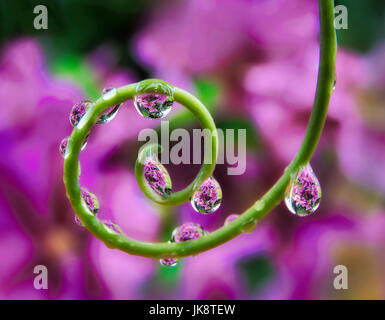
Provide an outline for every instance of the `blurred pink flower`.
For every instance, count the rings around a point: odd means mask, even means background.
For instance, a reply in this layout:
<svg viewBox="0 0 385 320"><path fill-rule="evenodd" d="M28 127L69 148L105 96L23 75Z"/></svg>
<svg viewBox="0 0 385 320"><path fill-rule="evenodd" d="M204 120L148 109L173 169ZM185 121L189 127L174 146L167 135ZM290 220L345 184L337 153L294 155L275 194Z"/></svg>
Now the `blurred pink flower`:
<svg viewBox="0 0 385 320"><path fill-rule="evenodd" d="M232 60L233 55L242 48L242 43L244 39L244 33L242 33L242 22L245 10L244 1L224 0L195 0L167 5L153 16L149 15L147 26L137 35L136 47L137 53L143 63L157 70L166 71L170 69L190 73L198 73L212 69Z"/></svg>
<svg viewBox="0 0 385 320"><path fill-rule="evenodd" d="M256 231L250 234L243 234L227 243L207 252L202 253L197 256L184 259L183 266L181 296L184 299L244 299L248 298L247 291L248 279L243 276L239 269L239 262L246 258L272 252L276 241L276 236L274 230L265 224L257 227ZM264 297L264 290L268 290L269 286L268 282L265 287L262 287L258 295Z"/></svg>
<svg viewBox="0 0 385 320"><path fill-rule="evenodd" d="M354 116L341 119L341 129L337 141L338 153L341 165L341 170L350 178L357 183L379 194L385 195L385 94L385 68L383 62L385 58L385 45L383 44L373 50L365 59L365 65L364 72L360 79L361 80L352 93L355 99L354 107L350 110L354 112Z"/></svg>
<svg viewBox="0 0 385 320"><path fill-rule="evenodd" d="M313 102L316 86L318 63L318 46L316 43L311 47L287 58L273 59L262 64L257 64L249 69L244 78L244 88L249 93L248 100L250 106L249 110L254 120L276 155L285 162L289 162L294 156L303 138ZM326 126L322 140L330 143L330 139L335 132L335 123L342 127L345 121L357 117L354 110L354 88L358 85L362 75L363 62L360 58L340 50L337 59L336 69L337 73L337 85L331 99Z"/></svg>
<svg viewBox="0 0 385 320"><path fill-rule="evenodd" d="M292 241L281 254L277 256L276 263L285 281L280 288L287 295L283 296L278 295L274 298L295 299L377 299L382 297L384 279L381 265L385 258L382 249L385 243L385 238L382 231L385 224L384 213L379 213L364 217L357 217L350 213L349 215L337 213L333 213L332 217L313 220L297 228ZM335 290L333 284L334 278L338 275L333 273L334 267L338 265L345 265L348 270L348 280L349 290Z"/></svg>

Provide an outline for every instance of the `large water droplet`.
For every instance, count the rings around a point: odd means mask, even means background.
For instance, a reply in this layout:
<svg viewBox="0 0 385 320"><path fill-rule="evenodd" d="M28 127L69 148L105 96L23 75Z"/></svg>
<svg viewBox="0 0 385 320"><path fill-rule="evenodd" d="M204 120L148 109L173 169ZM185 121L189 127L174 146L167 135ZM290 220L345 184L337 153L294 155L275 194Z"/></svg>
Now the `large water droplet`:
<svg viewBox="0 0 385 320"><path fill-rule="evenodd" d="M312 214L319 206L321 198L321 188L319 182L309 163L308 165L299 169L297 173L293 177L286 191L285 198L285 203L289 210L294 214L301 216L306 216Z"/></svg>
<svg viewBox="0 0 385 320"><path fill-rule="evenodd" d="M109 230L115 233L119 234L123 234L123 232L121 228L114 222L110 220L103 220L102 222L108 229Z"/></svg>
<svg viewBox="0 0 385 320"><path fill-rule="evenodd" d="M235 219L239 217L239 215L237 214L232 214L230 215L226 218L226 219L224 223L224 225L227 225L234 221Z"/></svg>
<svg viewBox="0 0 385 320"><path fill-rule="evenodd" d="M134 98L134 104L137 110L142 116L146 118L155 119L164 118L171 110L173 102L172 98L164 94L146 93L147 94L136 95Z"/></svg>
<svg viewBox="0 0 385 320"><path fill-rule="evenodd" d="M154 190L158 194L163 197L168 197L171 193L172 188L171 179L165 167L159 162L151 157L149 157L145 162L143 169L144 178L150 188Z"/></svg>
<svg viewBox="0 0 385 320"><path fill-rule="evenodd" d="M177 265L178 259L174 258L170 257L172 258L163 258L159 260L160 264L167 267L175 267Z"/></svg>
<svg viewBox="0 0 385 320"><path fill-rule="evenodd" d="M86 100L85 100L78 103L73 106L70 114L70 118L69 118L71 123L74 127L77 126L80 120L85 114L87 110L91 103L90 101Z"/></svg>
<svg viewBox="0 0 385 320"><path fill-rule="evenodd" d="M200 238L206 234L207 234L207 230L206 232L201 225L195 223L187 222L178 227L173 230L170 241L172 242L179 243L183 242Z"/></svg>
<svg viewBox="0 0 385 320"><path fill-rule="evenodd" d="M200 213L207 214L211 213L217 210L220 206L222 199L222 191L219 183L212 177L207 178L194 193L192 196L191 201L192 206L196 211Z"/></svg>
<svg viewBox="0 0 385 320"><path fill-rule="evenodd" d="M100 116L96 122L97 124L101 124L110 122L116 115L118 111L122 104L118 104L109 108ZM103 96L103 99L107 101L112 98L116 95L116 89L112 87L107 87L109 88L104 88L102 92Z"/></svg>

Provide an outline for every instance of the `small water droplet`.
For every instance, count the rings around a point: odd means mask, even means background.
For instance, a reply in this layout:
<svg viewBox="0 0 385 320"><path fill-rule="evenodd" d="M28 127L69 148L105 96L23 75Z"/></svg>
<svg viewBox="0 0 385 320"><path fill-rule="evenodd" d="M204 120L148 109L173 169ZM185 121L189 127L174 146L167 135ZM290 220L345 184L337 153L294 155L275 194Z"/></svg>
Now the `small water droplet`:
<svg viewBox="0 0 385 320"><path fill-rule="evenodd" d="M160 264L167 267L175 267L177 265L178 259L174 258L163 258L159 260Z"/></svg>
<svg viewBox="0 0 385 320"><path fill-rule="evenodd" d="M171 110L173 102L173 99L168 96L164 94L146 93L147 94L136 95L134 98L134 104L137 110L143 117L151 119L155 119L164 118Z"/></svg>
<svg viewBox="0 0 385 320"><path fill-rule="evenodd" d="M80 220L76 214L74 216L74 220L77 225L79 226L83 226L82 222Z"/></svg>
<svg viewBox="0 0 385 320"><path fill-rule="evenodd" d="M227 225L234 221L235 219L239 217L239 215L237 214L232 214L230 215L226 218L226 219L224 223L224 225Z"/></svg>
<svg viewBox="0 0 385 320"><path fill-rule="evenodd" d="M81 195L84 202L90 213L94 214L95 216L98 212L99 208L99 202L95 194L94 194L90 191L87 189L83 187L81 187Z"/></svg>
<svg viewBox="0 0 385 320"><path fill-rule="evenodd" d="M110 122L116 115L118 111L122 104L118 104L109 108L100 116L96 122L96 124L102 124ZM107 101L114 97L116 94L116 89L112 87L107 87L109 88L104 88L102 92L103 95L103 99Z"/></svg>
<svg viewBox="0 0 385 320"><path fill-rule="evenodd" d="M337 81L337 76L335 71L333 77L332 90L334 91L336 87Z"/></svg>
<svg viewBox="0 0 385 320"><path fill-rule="evenodd" d="M257 221L253 220L252 220L248 222L243 225L242 225L241 229L243 233L253 233L251 232L255 231L257 225Z"/></svg>
<svg viewBox="0 0 385 320"><path fill-rule="evenodd" d="M167 170L162 164L151 157L149 157L145 162L143 169L144 178L148 186L152 189L158 194L163 197L167 197L171 194L172 188L171 179Z"/></svg>
<svg viewBox="0 0 385 320"><path fill-rule="evenodd" d="M208 214L213 212L217 210L220 206L222 199L222 191L219 183L212 177L207 178L194 193L191 198L191 204L194 209L199 213Z"/></svg>
<svg viewBox="0 0 385 320"><path fill-rule="evenodd" d="M68 154L67 150L69 139L70 141L70 137L66 137L60 142L59 147L59 151L63 158L66 158ZM89 135L87 135L85 139L81 148L81 151L85 149L86 146L88 141Z"/></svg>
<svg viewBox="0 0 385 320"><path fill-rule="evenodd" d="M77 126L80 120L85 114L87 110L91 103L90 101L86 100L80 102L75 104L72 108L69 119L71 123L74 127Z"/></svg>
<svg viewBox="0 0 385 320"><path fill-rule="evenodd" d="M179 243L183 242L200 238L208 233L205 231L201 225L195 223L187 222L178 227L173 230L170 241L172 242Z"/></svg>
<svg viewBox="0 0 385 320"><path fill-rule="evenodd" d="M89 133L84 140L83 144L82 145L81 150L82 152L85 148L88 142L89 137Z"/></svg>
<svg viewBox="0 0 385 320"><path fill-rule="evenodd" d="M103 220L102 222L108 229L109 230L115 233L119 234L123 234L123 232L119 226L114 222L110 220Z"/></svg>
<svg viewBox="0 0 385 320"><path fill-rule="evenodd" d="M102 93L103 100L105 100L107 101L111 99L115 96L117 92L116 88L112 87L105 87L107 88L103 88Z"/></svg>
<svg viewBox="0 0 385 320"><path fill-rule="evenodd" d="M59 151L60 153L63 157L64 159L66 156L66 151L69 139L69 137L67 137L63 139L62 140L59 145Z"/></svg>
<svg viewBox="0 0 385 320"><path fill-rule="evenodd" d="M256 211L260 211L264 209L265 205L265 201L263 200L259 200L255 202L254 207Z"/></svg>
<svg viewBox="0 0 385 320"><path fill-rule="evenodd" d="M300 216L306 216L311 214L316 211L320 204L322 194L320 184L309 163L308 165L299 169L298 171L293 177L286 191L285 196L285 203L288 209L294 214Z"/></svg>
<svg viewBox="0 0 385 320"><path fill-rule="evenodd" d="M82 199L88 210L92 215L97 216L97 214L99 210L99 203L97 198L96 195L91 192L87 189L83 187L81 187L81 193ZM75 213L74 219L76 224L80 226L84 226L83 225L78 216ZM80 169L80 166L77 167Z"/></svg>

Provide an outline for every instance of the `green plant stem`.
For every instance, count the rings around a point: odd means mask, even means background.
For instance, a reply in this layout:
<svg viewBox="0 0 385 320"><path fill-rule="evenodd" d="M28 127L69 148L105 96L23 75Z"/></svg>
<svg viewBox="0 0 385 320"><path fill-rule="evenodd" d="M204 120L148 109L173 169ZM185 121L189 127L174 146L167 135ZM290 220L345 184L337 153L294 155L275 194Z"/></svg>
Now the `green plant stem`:
<svg viewBox="0 0 385 320"><path fill-rule="evenodd" d="M313 109L303 141L294 159L287 167L280 179L252 206L231 223L199 239L182 243L151 243L134 240L110 231L97 218L90 214L82 201L78 181L78 157L82 143L100 114L110 106L124 101L131 98L135 95L135 83L118 89L116 96L105 102L101 97L93 105L91 109L81 120L78 126L74 129L67 147L68 155L64 162L64 181L69 199L74 210L82 222L89 231L111 248L116 248L131 254L156 258L167 257L182 257L197 254L220 245L242 233L245 226L259 220L269 212L283 199L285 190L292 176L300 167L309 162L317 146L325 121L329 102L333 87L333 79L337 46L334 25L334 5L333 0L319 0L320 26L320 60L316 94ZM194 97L182 90L176 88L175 95L176 100L189 108L200 121L203 127L212 128L211 117L205 108ZM191 186L175 198L175 203L184 200L191 190ZM205 177L214 167L202 167Z"/></svg>

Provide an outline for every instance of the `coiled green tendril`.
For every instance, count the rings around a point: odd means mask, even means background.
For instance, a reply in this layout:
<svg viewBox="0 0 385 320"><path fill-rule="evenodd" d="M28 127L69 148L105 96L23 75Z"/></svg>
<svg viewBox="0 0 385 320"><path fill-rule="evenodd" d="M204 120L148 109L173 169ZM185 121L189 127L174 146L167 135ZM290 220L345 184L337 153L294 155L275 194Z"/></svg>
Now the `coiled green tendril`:
<svg viewBox="0 0 385 320"><path fill-rule="evenodd" d="M334 24L334 0L319 0L320 32L320 51L319 68L316 93L313 108L305 135L301 145L295 157L275 184L253 205L232 222L198 239L181 243L157 243L138 241L113 232L89 211L82 200L78 178L79 154L83 142L100 115L110 107L131 99L138 93L137 89L144 85L146 92L155 92L166 83L162 80L150 79L136 84L132 84L118 88L115 95L106 100L102 97L93 103L73 131L67 147L68 153L64 161L64 180L67 196L76 214L87 229L96 237L105 243L108 247L118 249L130 254L155 258L172 257L183 257L197 254L215 247L224 243L239 235L246 226L257 222L275 207L284 197L284 193L292 175L302 166L309 162L317 146L326 119L329 102L333 87L337 46ZM167 205L176 205L189 201L190 197L194 191L214 171L217 152L217 137L215 124L211 116L205 107L197 98L185 91L167 84L166 87L173 91L174 100L189 109L199 121L203 128L209 129L211 133L211 160L204 163L194 181L184 189L171 195L165 199L157 197L148 190L142 175L144 157L150 152L160 151L158 145L143 148L139 154L135 169L135 173L139 186L147 197L160 204Z"/></svg>

